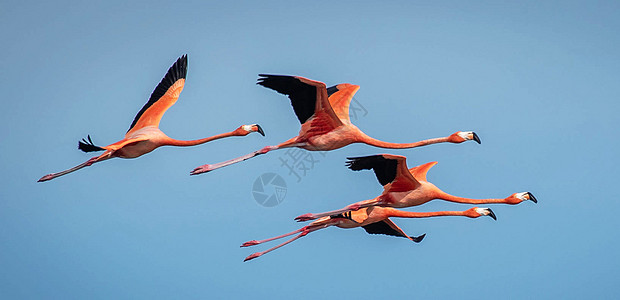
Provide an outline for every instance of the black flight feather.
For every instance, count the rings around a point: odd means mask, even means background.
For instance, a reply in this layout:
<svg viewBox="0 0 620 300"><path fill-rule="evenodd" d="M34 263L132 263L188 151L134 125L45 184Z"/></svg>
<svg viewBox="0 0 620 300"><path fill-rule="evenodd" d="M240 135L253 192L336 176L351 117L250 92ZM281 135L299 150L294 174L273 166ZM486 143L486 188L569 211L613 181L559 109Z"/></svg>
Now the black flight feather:
<svg viewBox="0 0 620 300"><path fill-rule="evenodd" d="M362 226L366 231L367 233L372 234L381 234L400 237L404 237L401 233L391 227L386 223L384 221L380 221L380 222L373 223L363 226Z"/></svg>
<svg viewBox="0 0 620 300"><path fill-rule="evenodd" d="M380 155L372 155L374 156L360 157L354 157L346 158L350 160L346 162L347 167L352 170L357 171L365 169L373 169L377 178L381 185L385 185L393 181L396 177L397 169L398 162L393 159L387 159Z"/></svg>
<svg viewBox="0 0 620 300"><path fill-rule="evenodd" d="M362 226L367 233L372 234L382 234L391 236L402 237L406 238L408 237L389 226L385 221L378 222ZM425 236L425 234L417 237L411 237L413 241L417 243L421 241Z"/></svg>
<svg viewBox="0 0 620 300"><path fill-rule="evenodd" d="M339 90L335 84L334 86L327 88L327 91L328 97L335 93Z"/></svg>
<svg viewBox="0 0 620 300"><path fill-rule="evenodd" d="M351 212L352 211L348 211L340 214L332 215L331 214L330 219L341 218L347 219L357 223L359 223L352 219Z"/></svg>
<svg viewBox="0 0 620 300"><path fill-rule="evenodd" d="M94 145L89 135L88 136L86 141L86 139L82 139L82 141L79 141L78 145L78 149L82 150L84 152L91 152L102 151L106 149Z"/></svg>
<svg viewBox="0 0 620 300"><path fill-rule="evenodd" d="M259 74L258 84L276 91L289 97L295 113L302 124L304 123L314 114L315 110L317 94L317 88L314 86L306 84L293 76L281 75L273 75Z"/></svg>
<svg viewBox="0 0 620 300"><path fill-rule="evenodd" d="M167 92L170 87L180 79L185 79L187 74L187 55L183 55L171 66L164 77L152 93L148 101L142 108L138 113L134 119L128 131L133 128L144 112L155 103Z"/></svg>

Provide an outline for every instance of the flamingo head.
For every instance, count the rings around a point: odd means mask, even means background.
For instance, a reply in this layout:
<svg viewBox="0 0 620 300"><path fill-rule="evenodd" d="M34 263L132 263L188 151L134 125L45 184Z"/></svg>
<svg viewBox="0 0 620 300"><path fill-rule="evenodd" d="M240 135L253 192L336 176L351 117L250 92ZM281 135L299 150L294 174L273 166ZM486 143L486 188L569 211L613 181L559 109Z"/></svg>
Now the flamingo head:
<svg viewBox="0 0 620 300"><path fill-rule="evenodd" d="M489 208L484 208L474 207L465 211L465 216L472 218L477 218L481 216L488 216L494 219L495 220L497 220L496 216L493 211Z"/></svg>
<svg viewBox="0 0 620 300"><path fill-rule="evenodd" d="M537 203L537 200L531 192L523 192L519 193L516 193L506 198L508 204L516 204L520 203L524 201L531 200L532 202Z"/></svg>
<svg viewBox="0 0 620 300"><path fill-rule="evenodd" d="M476 133L472 131L459 131L449 136L449 142L456 143L461 143L469 140L473 140L479 144L482 142Z"/></svg>
<svg viewBox="0 0 620 300"><path fill-rule="evenodd" d="M257 132L263 136L265 136L264 132L260 125L256 124L251 124L253 125L243 125L237 129L237 130L239 134L244 136L250 134L248 133Z"/></svg>
<svg viewBox="0 0 620 300"><path fill-rule="evenodd" d="M493 211L489 208L475 208L475 211L481 216L488 216L495 220L497 220L496 216Z"/></svg>

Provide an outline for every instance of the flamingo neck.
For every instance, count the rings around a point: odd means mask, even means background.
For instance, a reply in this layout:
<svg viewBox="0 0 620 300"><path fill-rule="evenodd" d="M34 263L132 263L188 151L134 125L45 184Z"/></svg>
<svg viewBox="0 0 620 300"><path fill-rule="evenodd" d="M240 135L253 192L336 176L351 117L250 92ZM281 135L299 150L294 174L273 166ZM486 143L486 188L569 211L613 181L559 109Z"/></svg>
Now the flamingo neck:
<svg viewBox="0 0 620 300"><path fill-rule="evenodd" d="M479 204L500 203L506 203L505 199L490 198L486 199L476 199L460 197L448 194L444 192L439 192L436 198L458 203L475 204Z"/></svg>
<svg viewBox="0 0 620 300"><path fill-rule="evenodd" d="M366 134L362 134L359 141L370 145L382 148L399 149L412 148L424 146L438 143L449 142L449 137L434 138L420 141L412 143L393 143L381 141L368 136Z"/></svg>
<svg viewBox="0 0 620 300"><path fill-rule="evenodd" d="M427 212L414 212L394 210L395 211L390 212L390 217L416 218L424 218L442 216L465 216L465 213L462 211L449 211Z"/></svg>
<svg viewBox="0 0 620 300"><path fill-rule="evenodd" d="M209 142L215 140L232 136L238 136L241 134L237 134L235 131L231 131L233 132L224 133L205 138L201 139L193 140L178 140L170 138L167 139L164 143L164 145L175 146L191 146L198 145Z"/></svg>

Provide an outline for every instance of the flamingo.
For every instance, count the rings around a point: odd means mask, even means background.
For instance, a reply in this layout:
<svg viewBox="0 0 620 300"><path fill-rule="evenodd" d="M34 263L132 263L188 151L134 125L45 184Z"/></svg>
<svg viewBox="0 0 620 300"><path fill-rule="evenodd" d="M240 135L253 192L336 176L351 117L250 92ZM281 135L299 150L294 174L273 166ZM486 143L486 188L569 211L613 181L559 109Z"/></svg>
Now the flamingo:
<svg viewBox="0 0 620 300"><path fill-rule="evenodd" d="M279 248L296 240L306 235L311 232L332 226L336 226L344 229L362 227L370 234L382 234L406 238L414 242L419 243L425 236L425 234L415 237L411 237L405 233L402 229L389 219L390 217L411 218L424 218L440 216L463 216L471 218L477 218L481 216L488 216L496 220L496 216L491 209L474 207L464 211L417 212L408 212L386 207L373 206L360 209L356 211L348 211L341 214L328 216L323 217L299 229L283 235L259 241L254 240L243 243L240 247L246 247L260 244L292 235L297 234L295 237L281 244L262 252L257 252L246 257L244 261L253 259Z"/></svg>
<svg viewBox="0 0 620 300"><path fill-rule="evenodd" d="M289 97L295 113L301 123L301 130L297 136L275 146L267 146L259 150L237 158L216 164L205 164L194 169L190 174L195 175L207 172L245 160L278 149L297 147L312 151L326 151L338 149L353 143L363 143L377 147L397 149L412 148L443 142L460 143L469 140L473 140L480 144L480 140L476 133L469 131L459 131L447 137L435 138L412 143L391 143L377 140L368 136L351 123L349 116L349 107L352 97L359 89L359 85L341 84L327 88L324 83L297 76L259 74L258 84L276 91Z"/></svg>
<svg viewBox="0 0 620 300"><path fill-rule="evenodd" d="M252 132L257 132L264 136L262 128L257 124L243 125L231 132L220 134L202 139L185 141L169 138L158 128L161 119L166 110L176 102L184 86L187 70L187 55L182 55L169 69L165 76L152 93L149 100L137 114L124 138L116 143L103 147L95 146L90 136L78 143L78 148L85 152L106 151L102 154L92 158L81 164L61 172L45 175L37 181L41 182L47 181L91 165L114 157L127 158L135 158L150 152L161 146L191 146L201 144L218 139L233 136L245 136Z"/></svg>
<svg viewBox="0 0 620 300"><path fill-rule="evenodd" d="M527 200L537 203L537 200L531 192L525 192L515 193L503 199L492 198L488 199L474 199L454 196L444 192L426 180L426 175L429 169L438 163L430 162L407 170L406 157L397 155L383 154L363 157L348 158L347 164L350 169L356 171L367 169L373 169L378 180L384 187L383 193L374 199L357 202L342 209L316 214L309 213L296 217L295 220L302 222L349 211L372 206L382 206L402 208L420 205L435 199L440 199L452 202L472 204L490 204L494 203L517 204Z"/></svg>

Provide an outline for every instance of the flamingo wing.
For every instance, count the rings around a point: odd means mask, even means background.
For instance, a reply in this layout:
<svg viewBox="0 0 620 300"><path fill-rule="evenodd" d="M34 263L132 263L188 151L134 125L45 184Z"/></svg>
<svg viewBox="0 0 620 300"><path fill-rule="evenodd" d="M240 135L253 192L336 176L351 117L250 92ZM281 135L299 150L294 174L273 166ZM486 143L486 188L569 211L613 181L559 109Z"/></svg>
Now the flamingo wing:
<svg viewBox="0 0 620 300"><path fill-rule="evenodd" d="M414 178L407 168L405 156L382 154L363 157L350 157L346 164L349 169L356 171L367 169L373 169L380 184L384 186L388 192L399 192L412 190L418 188L420 185L419 181Z"/></svg>
<svg viewBox="0 0 620 300"><path fill-rule="evenodd" d="M177 100L184 86L187 70L187 55L183 55L174 63L152 93L148 101L137 114L132 123L126 135L127 138L133 132L141 128L148 126L154 126L158 127L161 119L166 110L172 106Z"/></svg>
<svg viewBox="0 0 620 300"><path fill-rule="evenodd" d="M343 122L350 123L349 110L350 103L353 97L360 87L358 85L346 84L340 84L327 88L328 95L328 99L331 106L338 118Z"/></svg>
<svg viewBox="0 0 620 300"><path fill-rule="evenodd" d="M403 230L389 219L385 219L385 220L363 226L362 226L367 233L372 234L382 234L386 235L399 237L403 237L418 243L424 238L425 234L417 237L411 237L406 234Z"/></svg>
<svg viewBox="0 0 620 300"><path fill-rule="evenodd" d="M295 113L302 124L306 123L311 118L312 122L323 127L323 130L328 131L342 125L342 123L330 105L326 87L324 83L297 76L259 74L258 84L276 91L289 97Z"/></svg>
<svg viewBox="0 0 620 300"><path fill-rule="evenodd" d="M413 176L415 178L419 181L427 181L426 177L427 173L433 166L437 164L436 160L435 162L431 162L411 168L409 171Z"/></svg>

